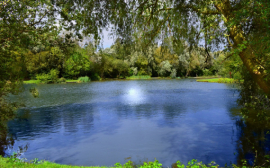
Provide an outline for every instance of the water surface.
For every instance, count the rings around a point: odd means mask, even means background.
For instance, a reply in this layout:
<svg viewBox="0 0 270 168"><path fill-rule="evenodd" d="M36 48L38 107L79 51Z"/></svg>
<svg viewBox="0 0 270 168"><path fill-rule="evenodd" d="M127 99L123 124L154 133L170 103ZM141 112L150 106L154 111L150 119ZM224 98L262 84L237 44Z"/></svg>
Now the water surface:
<svg viewBox="0 0 270 168"><path fill-rule="evenodd" d="M237 119L233 113L234 109L238 108L236 102L239 94L235 86L231 84L209 83L200 83L193 79L184 79L180 80L147 80L94 82L82 84L25 85L25 92L12 98L22 102L27 106L19 110L20 117L8 123L9 131L16 139L13 151L22 145L29 144L28 150L21 156L30 160L35 158L44 159L58 163L75 165L92 166L98 165L113 166L116 162L125 163L128 158L138 164L144 161L153 161L157 159L166 167L179 160L185 164L192 159L197 159L206 163L214 161L222 167L226 163L237 163L237 155L233 154L238 150L237 142L239 138L240 130L236 123ZM28 90L32 85L36 87L40 94L40 98L33 98Z"/></svg>

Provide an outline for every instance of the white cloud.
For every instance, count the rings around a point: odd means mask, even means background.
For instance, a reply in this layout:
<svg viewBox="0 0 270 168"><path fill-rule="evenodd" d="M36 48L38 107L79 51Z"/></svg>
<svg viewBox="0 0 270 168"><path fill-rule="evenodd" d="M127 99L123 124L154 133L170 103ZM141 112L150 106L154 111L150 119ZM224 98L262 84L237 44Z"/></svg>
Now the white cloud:
<svg viewBox="0 0 270 168"><path fill-rule="evenodd" d="M107 30L104 29L102 33L103 33L102 42L103 49L104 48L109 48L114 42L114 41L113 37L108 34L110 34L110 30L111 29Z"/></svg>

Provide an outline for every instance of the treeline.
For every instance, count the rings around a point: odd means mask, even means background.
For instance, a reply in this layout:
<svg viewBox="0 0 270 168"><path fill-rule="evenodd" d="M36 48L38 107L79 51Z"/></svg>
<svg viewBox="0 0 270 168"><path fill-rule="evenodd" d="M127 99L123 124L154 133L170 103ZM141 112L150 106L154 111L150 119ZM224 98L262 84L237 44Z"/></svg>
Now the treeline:
<svg viewBox="0 0 270 168"><path fill-rule="evenodd" d="M106 78L124 78L132 76L170 77L172 78L179 77L211 76L216 75L229 77L240 76L234 72L240 62L230 58L226 60L225 53L213 52L207 53L204 48L196 47L191 48L185 41L179 49L172 45L171 38L168 38L163 45L152 44L146 47L136 43L125 44L118 38L110 48L100 49L97 52L97 48L91 41L91 39L82 39L81 42L77 39L73 38L71 34L63 33L60 35L47 34L47 43L37 41L23 53L24 58L24 62L20 64L25 75L25 79L36 79L48 83L62 82L66 79L77 79L83 76L88 76L92 80L98 80ZM21 59L18 56L18 61Z"/></svg>

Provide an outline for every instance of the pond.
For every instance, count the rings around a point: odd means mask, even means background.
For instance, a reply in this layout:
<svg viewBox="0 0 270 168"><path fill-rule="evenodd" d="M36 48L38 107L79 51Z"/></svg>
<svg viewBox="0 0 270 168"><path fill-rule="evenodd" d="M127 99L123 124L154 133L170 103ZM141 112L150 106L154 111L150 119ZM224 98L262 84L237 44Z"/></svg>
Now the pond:
<svg viewBox="0 0 270 168"><path fill-rule="evenodd" d="M18 110L19 117L8 123L9 132L15 139L15 144L9 152L15 151L20 146L28 145L28 150L21 156L30 160L36 158L43 159L63 164L90 166L113 166L116 162L125 163L130 160L140 165L143 161L153 161L157 159L165 167L169 167L178 160L185 164L193 158L206 164L214 161L221 166L238 162L240 153L239 140L243 131L239 125L239 118L236 114L238 107L236 101L239 95L237 87L232 84L208 83L200 83L193 79L183 79L181 80L139 80L127 81L127 80L95 82L79 84L24 85L25 91L19 95L11 98L25 104L27 106ZM33 98L28 90L33 86L37 88L40 94L39 98Z"/></svg>

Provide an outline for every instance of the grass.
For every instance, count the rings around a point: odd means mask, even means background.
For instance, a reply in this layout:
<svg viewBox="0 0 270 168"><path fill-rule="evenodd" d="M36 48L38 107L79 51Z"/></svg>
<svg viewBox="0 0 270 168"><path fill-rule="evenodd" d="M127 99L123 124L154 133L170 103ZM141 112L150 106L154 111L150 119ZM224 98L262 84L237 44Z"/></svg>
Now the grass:
<svg viewBox="0 0 270 168"><path fill-rule="evenodd" d="M131 161L129 161L122 165L119 163L113 164L115 165L110 167L104 166L83 166L63 165L59 164L50 162L48 161L38 161L38 159L31 160L30 162L26 162L16 158L17 157L10 156L12 157L5 158L0 155L0 167L3 168L7 168L11 167L16 168L162 168L162 164L157 160L154 161L144 162L143 165L136 165ZM196 159L191 159L193 160L189 161L187 165L182 164L179 160L177 162L173 164L173 167L182 168L222 168L213 161L207 165L197 161ZM247 166L247 162L246 160L242 160L242 162L243 166L238 166L234 164L230 165L234 168L245 168L250 167L252 166ZM262 166L255 166L253 165L254 168L265 168ZM269 159L265 161L269 162Z"/></svg>
<svg viewBox="0 0 270 168"><path fill-rule="evenodd" d="M129 161L122 165L120 163L116 163L113 167L99 166L81 166L63 165L46 161L38 161L38 159L32 160L30 162L26 162L22 161L21 160L14 157L5 158L1 156L0 157L0 167L3 168L7 168L11 167L16 168L161 168L162 164L157 160L153 161L154 162L148 161L150 162L144 162L143 165L134 165L132 161ZM208 168L208 166L207 166L201 162L197 162L197 160L193 159L188 163L187 167L194 168L198 168L199 164L201 168ZM177 161L175 166L179 168L185 168L185 164L184 166L180 161ZM213 161L209 164L210 168L212 165L213 167L218 168L218 164L217 166Z"/></svg>
<svg viewBox="0 0 270 168"><path fill-rule="evenodd" d="M23 81L24 84L39 84L41 82L38 80L30 80L26 81Z"/></svg>
<svg viewBox="0 0 270 168"><path fill-rule="evenodd" d="M218 83L238 83L238 80L237 80L230 78L215 78L211 79L199 79L195 81L199 82L203 82ZM243 82L243 80L240 80L240 82Z"/></svg>
<svg viewBox="0 0 270 168"><path fill-rule="evenodd" d="M0 167L3 168L11 168L9 167L18 168L108 168L104 166L92 166L88 167L84 166L80 166L64 165L54 163L46 161L35 161L37 160L32 161L32 163L20 161L18 159L12 158L14 159L8 158L3 158L1 155L0 158Z"/></svg>
<svg viewBox="0 0 270 168"><path fill-rule="evenodd" d="M26 81L23 81L24 84L38 84L42 83L38 80L30 80ZM66 80L67 83L71 83L75 82L78 83L78 80Z"/></svg>
<svg viewBox="0 0 270 168"><path fill-rule="evenodd" d="M141 76L134 76L126 77L126 79L133 79L131 80L136 79L151 79L151 76L145 75Z"/></svg>
<svg viewBox="0 0 270 168"><path fill-rule="evenodd" d="M205 79L212 78L219 78L219 76L215 75L211 76L204 76L190 77L187 78L196 78L200 79L201 78Z"/></svg>
<svg viewBox="0 0 270 168"><path fill-rule="evenodd" d="M78 80L66 80L67 83L74 82L78 83Z"/></svg>

